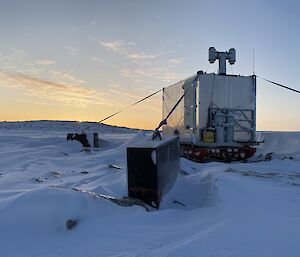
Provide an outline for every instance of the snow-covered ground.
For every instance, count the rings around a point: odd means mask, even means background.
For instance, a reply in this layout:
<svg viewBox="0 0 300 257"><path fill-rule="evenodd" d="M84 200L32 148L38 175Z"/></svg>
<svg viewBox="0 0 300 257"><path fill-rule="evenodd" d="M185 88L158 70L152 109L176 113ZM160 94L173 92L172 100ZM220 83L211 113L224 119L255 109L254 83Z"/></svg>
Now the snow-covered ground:
<svg viewBox="0 0 300 257"><path fill-rule="evenodd" d="M268 152L273 152L271 161L226 164L213 162L204 164L194 163L181 158L181 172L178 176L175 186L163 199L160 210L147 211L141 206L123 207L104 199L98 199L89 194L72 190L66 188L75 188L118 197L127 196L126 165L125 153L127 145L144 138L144 134L135 130L98 125L94 129L100 132L101 141L99 150L84 151L78 142L65 141L66 133L81 130L86 124L67 123L42 121L27 123L0 123L0 257L23 256L131 256L187 256L244 257L248 256L273 257L279 256L300 257L300 134L295 132L265 132L258 135L266 141L257 151L257 159L262 159ZM66 222L70 219L79 221L71 231L66 228ZM121 169L109 168L110 164L121 167Z"/></svg>

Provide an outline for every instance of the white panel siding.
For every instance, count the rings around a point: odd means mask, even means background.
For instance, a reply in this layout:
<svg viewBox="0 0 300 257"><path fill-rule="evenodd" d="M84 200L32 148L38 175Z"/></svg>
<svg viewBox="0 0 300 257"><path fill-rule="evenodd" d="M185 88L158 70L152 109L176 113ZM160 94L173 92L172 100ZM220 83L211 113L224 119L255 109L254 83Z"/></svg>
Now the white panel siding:
<svg viewBox="0 0 300 257"><path fill-rule="evenodd" d="M185 98L170 117L168 121L168 125L163 127L163 133L170 135L174 134L174 130L178 130L181 135L194 133L198 138L199 134L199 130L206 128L208 116L208 109L211 103L216 107L223 108L248 109L254 111L254 123L255 121L256 98L255 87L255 82L252 76L247 77L243 76L225 76L214 74L201 74L199 77L199 87L196 88L196 84L192 85L196 75L171 86L165 88L163 95L163 117L165 117L178 100L183 94L185 89L186 93ZM236 127L234 141L251 141L251 132L238 132ZM243 121L238 122L243 126L250 129L250 123ZM246 119L241 115L235 115L235 119ZM196 98L199 102L196 111ZM251 119L249 112L247 118ZM193 129L187 129L187 126ZM198 95L196 97L196 91Z"/></svg>

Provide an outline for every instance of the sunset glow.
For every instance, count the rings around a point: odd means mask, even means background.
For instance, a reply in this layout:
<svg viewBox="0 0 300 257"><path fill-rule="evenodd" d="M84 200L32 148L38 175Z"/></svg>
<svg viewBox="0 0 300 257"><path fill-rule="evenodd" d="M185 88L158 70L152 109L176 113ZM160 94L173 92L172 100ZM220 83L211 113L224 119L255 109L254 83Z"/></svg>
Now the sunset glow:
<svg viewBox="0 0 300 257"><path fill-rule="evenodd" d="M125 1L51 1L47 2L29 1L7 1L2 4L0 12L1 41L0 46L0 88L1 106L0 120L4 121L53 119L58 120L97 121L164 87L174 83L201 70L209 72L216 72L217 64L208 64L208 47L214 46L222 51L234 46L237 51L237 63L227 70L231 74L251 75L253 71L253 49L255 49L255 72L259 75L300 89L300 82L297 70L299 52L296 46L300 39L298 31L299 20L297 12L299 8L298 2L288 5L275 1L270 9L269 4L256 1L249 3L238 1L219 1L215 2L205 1ZM257 85L257 130L300 130L300 119L296 112L299 108L299 96L268 84L258 78ZM104 122L115 125L154 129L162 117L161 110L161 95L158 95Z"/></svg>

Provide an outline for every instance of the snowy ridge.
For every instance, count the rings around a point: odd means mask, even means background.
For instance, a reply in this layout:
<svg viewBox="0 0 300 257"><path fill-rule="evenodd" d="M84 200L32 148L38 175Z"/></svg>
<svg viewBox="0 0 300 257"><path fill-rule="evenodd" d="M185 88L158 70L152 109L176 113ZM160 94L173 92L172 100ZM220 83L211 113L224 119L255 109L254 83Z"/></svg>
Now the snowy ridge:
<svg viewBox="0 0 300 257"><path fill-rule="evenodd" d="M87 133L88 131L95 132L99 132L106 133L104 132L115 133L137 133L138 129L123 127L113 126L105 124L94 122L89 122L67 121L43 120L39 120L35 121L28 121L6 122L0 122L0 129L15 130L34 130L57 131L66 131L71 132L82 132L84 129Z"/></svg>

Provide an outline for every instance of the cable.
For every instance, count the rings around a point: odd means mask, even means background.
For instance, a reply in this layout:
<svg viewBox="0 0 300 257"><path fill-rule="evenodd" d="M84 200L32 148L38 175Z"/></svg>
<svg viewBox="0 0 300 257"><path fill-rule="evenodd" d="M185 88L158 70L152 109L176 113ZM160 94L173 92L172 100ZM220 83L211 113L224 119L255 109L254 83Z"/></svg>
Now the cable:
<svg viewBox="0 0 300 257"><path fill-rule="evenodd" d="M167 120L169 117L177 107L183 98L184 98L185 94L183 94L173 107L169 113L166 117L166 118L161 121L156 129L155 129L156 131L160 129L163 125L167 124Z"/></svg>
<svg viewBox="0 0 300 257"><path fill-rule="evenodd" d="M286 86L272 81L258 76L257 75L253 75L255 76L270 83L271 83L284 88L295 92L300 93L300 91L297 90Z"/></svg>
<svg viewBox="0 0 300 257"><path fill-rule="evenodd" d="M158 131L162 126L167 124L167 120L173 112L177 107L184 97L193 87L192 87L190 88L186 91L184 93L178 100L173 107L166 117L160 122L158 126L155 130L155 132L153 136L154 139L159 132ZM197 72L197 76L196 77L191 84L193 85L195 82L199 77L201 73L199 72Z"/></svg>
<svg viewBox="0 0 300 257"><path fill-rule="evenodd" d="M108 116L97 122L98 123L100 123L113 117L118 114L135 105L136 105L141 102L157 94L163 90L164 89L161 89L157 91L137 101L132 104L127 106L120 110ZM87 128L90 128L90 126L89 126L87 127L82 131L89 129Z"/></svg>
<svg viewBox="0 0 300 257"><path fill-rule="evenodd" d="M130 105L114 113L103 119L98 122L99 123L100 123L118 114L131 107L149 98L162 91L162 89L159 90L145 97Z"/></svg>

